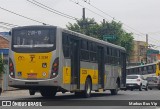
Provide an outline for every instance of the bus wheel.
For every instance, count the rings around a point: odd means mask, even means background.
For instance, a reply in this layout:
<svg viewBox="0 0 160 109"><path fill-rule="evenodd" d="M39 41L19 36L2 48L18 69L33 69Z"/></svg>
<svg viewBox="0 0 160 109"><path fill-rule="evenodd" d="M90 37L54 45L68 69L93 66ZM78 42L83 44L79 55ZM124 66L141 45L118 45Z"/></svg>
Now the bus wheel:
<svg viewBox="0 0 160 109"><path fill-rule="evenodd" d="M31 95L35 95L35 92L37 92L33 90L29 90L29 94Z"/></svg>
<svg viewBox="0 0 160 109"><path fill-rule="evenodd" d="M148 85L146 85L145 91L148 91Z"/></svg>
<svg viewBox="0 0 160 109"><path fill-rule="evenodd" d="M86 98L90 97L91 93L91 79L89 78L87 78L85 84L85 89L83 93L84 97Z"/></svg>
<svg viewBox="0 0 160 109"><path fill-rule="evenodd" d="M117 95L118 93L118 89L119 91L118 87L118 83L117 82L116 87L117 88L113 89L110 90L112 96L113 95Z"/></svg>
<svg viewBox="0 0 160 109"><path fill-rule="evenodd" d="M51 90L45 89L41 90L40 92L43 97L50 98L54 97L56 94L56 90L53 90L49 89Z"/></svg>
<svg viewBox="0 0 160 109"><path fill-rule="evenodd" d="M80 97L81 97L82 93L83 92L75 92L75 96Z"/></svg>
<svg viewBox="0 0 160 109"><path fill-rule="evenodd" d="M139 87L139 91L142 91L142 83Z"/></svg>

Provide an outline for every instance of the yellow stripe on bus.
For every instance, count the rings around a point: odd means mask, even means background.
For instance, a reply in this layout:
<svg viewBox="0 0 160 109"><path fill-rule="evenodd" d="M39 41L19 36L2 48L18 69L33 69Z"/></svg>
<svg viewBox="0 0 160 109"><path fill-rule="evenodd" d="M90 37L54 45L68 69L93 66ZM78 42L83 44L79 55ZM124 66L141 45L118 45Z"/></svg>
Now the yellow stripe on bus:
<svg viewBox="0 0 160 109"><path fill-rule="evenodd" d="M85 84L85 83L87 76L90 76L92 80L92 84L98 84L98 70L88 69L81 68L80 71L80 84ZM63 84L70 84L71 82L71 67L63 67Z"/></svg>
<svg viewBox="0 0 160 109"><path fill-rule="evenodd" d="M85 83L87 76L90 76L92 80L92 84L98 84L98 70L88 69L81 68L80 71L80 84L85 84Z"/></svg>
<svg viewBox="0 0 160 109"><path fill-rule="evenodd" d="M70 84L71 82L71 68L69 67L63 67L63 84Z"/></svg>

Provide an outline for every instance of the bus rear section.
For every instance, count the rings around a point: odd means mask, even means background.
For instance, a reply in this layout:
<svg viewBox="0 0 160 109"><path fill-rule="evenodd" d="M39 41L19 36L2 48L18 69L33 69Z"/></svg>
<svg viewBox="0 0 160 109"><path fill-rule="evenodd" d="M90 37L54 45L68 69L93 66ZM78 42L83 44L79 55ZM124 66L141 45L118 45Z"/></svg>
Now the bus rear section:
<svg viewBox="0 0 160 109"><path fill-rule="evenodd" d="M58 77L59 57L57 56L56 49L56 29L57 28L45 26L47 27L41 26L26 26L28 27L23 27L13 28L12 31L12 36L9 55L9 86L18 88L29 89L31 95L34 95L37 90L41 92L42 96L47 96L54 95L56 92L58 85Z"/></svg>

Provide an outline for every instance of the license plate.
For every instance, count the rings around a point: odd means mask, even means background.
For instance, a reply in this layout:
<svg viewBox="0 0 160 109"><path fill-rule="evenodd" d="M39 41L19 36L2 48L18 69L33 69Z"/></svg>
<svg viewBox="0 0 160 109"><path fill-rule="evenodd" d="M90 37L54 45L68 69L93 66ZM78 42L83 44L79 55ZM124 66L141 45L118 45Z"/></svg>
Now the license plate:
<svg viewBox="0 0 160 109"><path fill-rule="evenodd" d="M28 78L37 78L37 73L28 73Z"/></svg>

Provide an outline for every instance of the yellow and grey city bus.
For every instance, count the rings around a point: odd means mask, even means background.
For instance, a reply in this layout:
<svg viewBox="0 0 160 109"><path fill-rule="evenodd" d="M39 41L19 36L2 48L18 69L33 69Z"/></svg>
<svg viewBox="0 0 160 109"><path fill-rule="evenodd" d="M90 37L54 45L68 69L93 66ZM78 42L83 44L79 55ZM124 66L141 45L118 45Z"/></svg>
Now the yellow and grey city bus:
<svg viewBox="0 0 160 109"><path fill-rule="evenodd" d="M11 39L9 55L9 86L17 88L29 89L30 95L34 95L36 91L40 92L43 97L51 97L56 95L56 92L75 92L76 95L82 95L85 97L90 97L91 91L110 90L113 95L117 94L119 88L125 88L126 74L126 52L124 48L110 43L87 36L79 33L68 30L55 26L25 26L23 27L16 27L11 30Z"/></svg>
<svg viewBox="0 0 160 109"><path fill-rule="evenodd" d="M133 74L137 74L144 75L145 78L151 76L160 76L160 61L158 61L156 62L143 65L135 66L127 67L126 70L127 75Z"/></svg>

